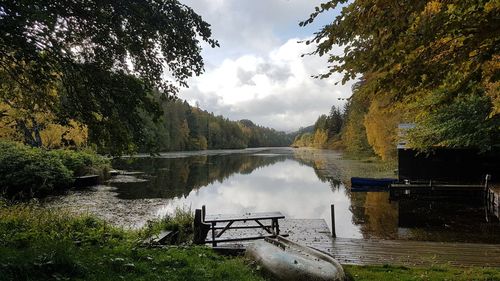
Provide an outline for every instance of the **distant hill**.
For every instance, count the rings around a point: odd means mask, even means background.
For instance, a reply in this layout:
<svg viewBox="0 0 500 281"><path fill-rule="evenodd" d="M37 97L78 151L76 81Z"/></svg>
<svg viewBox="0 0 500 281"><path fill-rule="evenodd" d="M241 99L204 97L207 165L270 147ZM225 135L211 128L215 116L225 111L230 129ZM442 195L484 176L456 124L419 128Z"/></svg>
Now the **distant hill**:
<svg viewBox="0 0 500 281"><path fill-rule="evenodd" d="M297 134L309 133L313 133L315 129L315 126L313 125L308 126L303 128L300 128L297 132Z"/></svg>
<svg viewBox="0 0 500 281"><path fill-rule="evenodd" d="M309 125L311 126L303 127L299 128L299 130L294 132L288 133L289 138L291 139L291 144L297 138L295 137L308 133L314 133L315 128L314 125Z"/></svg>
<svg viewBox="0 0 500 281"><path fill-rule="evenodd" d="M245 126L249 128L257 127L256 126L251 120L245 119L241 119L243 120L237 121L239 122Z"/></svg>
<svg viewBox="0 0 500 281"><path fill-rule="evenodd" d="M257 125L250 120L246 119L241 119L243 120L238 121L241 126L243 131L249 136L247 147L269 147L290 146L294 139L291 135L281 131L277 131L274 129L261 126Z"/></svg>

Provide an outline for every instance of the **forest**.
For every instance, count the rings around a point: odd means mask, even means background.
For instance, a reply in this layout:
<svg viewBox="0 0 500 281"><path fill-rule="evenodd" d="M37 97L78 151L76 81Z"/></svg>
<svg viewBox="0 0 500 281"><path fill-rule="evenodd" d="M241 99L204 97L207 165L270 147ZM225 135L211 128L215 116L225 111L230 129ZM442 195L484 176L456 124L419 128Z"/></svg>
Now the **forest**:
<svg viewBox="0 0 500 281"><path fill-rule="evenodd" d="M146 128L143 123L144 116L155 121L162 117L161 105L157 100L174 100L180 87L187 86L187 79L204 71L204 63L201 54L201 41L214 49L220 45L212 36L210 26L189 7L176 1L148 2L131 1L107 3L99 1L53 1L49 4L45 1L1 1L0 6L0 92L1 138L17 140L34 147L58 145L76 146L87 143L100 153L114 155L135 152L147 142L145 138ZM168 71L169 79L161 76Z"/></svg>
<svg viewBox="0 0 500 281"><path fill-rule="evenodd" d="M220 45L211 35L210 26L189 8L174 1L166 3L164 7L146 6L137 19L125 26L111 25L97 28L112 7L103 5L100 13L85 13L86 8L75 4L67 5L63 1L46 8L53 14L61 17L73 28L59 30L53 16L42 16L35 11L44 3L2 4L2 13L6 15L2 20L0 71L1 86L0 91L0 138L20 141L31 146L61 147L89 145L100 153L116 155L136 151L161 151L289 145L293 136L257 126L246 120L232 122L175 100L179 85L186 86L186 78L203 73L203 63L196 35L214 49ZM296 138L294 146L311 146L325 148L344 148L349 153L375 154L385 160L394 158L399 123L415 123L416 127L407 134L412 147L425 151L433 147L474 147L483 152L500 148L500 57L498 53L500 4L494 0L438 1L414 1L408 5L393 1L355 1L347 6L340 0L323 2L301 25L309 25L325 12L342 6L340 16L314 34L307 44L314 44L316 49L309 55L326 56L330 63L329 71L317 74L317 78L326 78L337 72L344 73L343 83L349 80L357 81L345 107L318 118L314 132ZM147 21L157 9L168 9L177 20ZM73 53L71 47L90 41L93 47ZM117 9L116 22L129 18L129 10ZM164 80L158 75L167 68L173 75L171 80ZM343 55L331 53L333 46L342 46ZM159 49L140 38L148 38L164 47ZM44 28L25 31L32 24L38 24ZM66 10L78 16L68 18ZM181 37L170 32L177 28ZM135 9L138 4L131 3L129 9ZM189 46L189 48L171 48L171 46ZM333 113L343 118L334 120ZM184 58L183 62L176 61L176 57ZM127 61L136 65L132 70ZM95 35L89 30L100 30Z"/></svg>
<svg viewBox="0 0 500 281"><path fill-rule="evenodd" d="M313 126L300 129L295 136L292 146L297 147L310 147L330 149L342 149L342 144L340 139L342 127L344 127L345 113L348 109L348 105L343 110L333 105L328 115L320 115Z"/></svg>
<svg viewBox="0 0 500 281"><path fill-rule="evenodd" d="M249 120L232 121L222 116L217 116L199 108L191 106L185 101L179 99L173 100L160 101L160 115L155 118L145 113L140 114L142 126L142 136L140 140L132 144L132 151L150 153L174 151L218 149L237 149L253 147L266 147L287 146L291 144L293 135L257 125ZM89 140L89 130L87 126L72 120L66 125L56 124L50 114L43 113L37 114L31 124L36 123L39 131L38 140L34 140L34 133L28 129L26 134L22 131L14 118L19 113L4 102L0 106L5 109L4 116L0 122L0 139L17 141L51 149L65 148L78 148L93 147L103 154L110 153L105 148L99 148Z"/></svg>
<svg viewBox="0 0 500 281"><path fill-rule="evenodd" d="M291 144L292 136L283 132L277 131L273 129L259 126L248 120L232 121L222 116L218 116L196 107L191 106L185 101L178 100L161 102L161 108L163 113L159 120L144 119L145 132L144 139L146 140L137 150L144 152L178 151L189 150L222 149L231 149L255 147L265 147L288 146Z"/></svg>

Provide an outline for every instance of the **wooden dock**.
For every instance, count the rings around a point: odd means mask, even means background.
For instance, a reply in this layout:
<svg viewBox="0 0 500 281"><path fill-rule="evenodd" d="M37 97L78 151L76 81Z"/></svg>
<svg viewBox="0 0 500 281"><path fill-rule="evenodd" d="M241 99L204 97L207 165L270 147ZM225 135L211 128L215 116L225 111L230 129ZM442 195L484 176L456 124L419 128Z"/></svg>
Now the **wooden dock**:
<svg viewBox="0 0 500 281"><path fill-rule="evenodd" d="M289 239L330 254L343 264L366 265L382 265L387 264L409 266L422 266L441 265L464 266L500 267L500 244L451 243L398 240L356 239L342 238L333 238L326 222L322 219L285 219L281 225L283 232L289 234Z"/></svg>
<svg viewBox="0 0 500 281"><path fill-rule="evenodd" d="M328 253L335 257L341 264L368 265L382 265L386 264L410 266L450 265L457 266L471 266L500 267L500 244L453 243L399 240L360 239L338 238L332 238L329 230L324 220L313 220L316 227L315 234L309 239L299 236L290 235L290 239L295 241ZM328 231L328 237L323 235ZM331 241L325 241L327 237Z"/></svg>
<svg viewBox="0 0 500 281"><path fill-rule="evenodd" d="M411 183L413 184L395 183L390 185L389 190L391 200L396 200L408 198L425 198L435 200L439 199L458 198L474 198L480 200L482 200L484 196L485 187L484 185L442 184L438 184L431 182L426 183Z"/></svg>
<svg viewBox="0 0 500 281"><path fill-rule="evenodd" d="M490 244L456 243L427 242L423 241L389 240L361 239L335 238L331 244L314 244L310 246L329 253L336 258L343 264L368 265L381 265L385 264L411 266L422 266L441 265L464 266L500 267L500 245Z"/></svg>

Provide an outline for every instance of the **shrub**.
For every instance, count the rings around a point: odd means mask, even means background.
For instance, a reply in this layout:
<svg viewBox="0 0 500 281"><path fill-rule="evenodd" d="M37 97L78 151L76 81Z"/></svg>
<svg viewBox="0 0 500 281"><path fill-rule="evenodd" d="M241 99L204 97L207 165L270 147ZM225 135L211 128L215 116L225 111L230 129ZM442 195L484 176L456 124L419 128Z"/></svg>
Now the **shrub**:
<svg viewBox="0 0 500 281"><path fill-rule="evenodd" d="M48 152L60 159L65 166L73 173L73 176L80 176L88 174L98 174L102 177L110 168L110 164L109 160L99 155L92 151L73 151L69 150L60 149Z"/></svg>
<svg viewBox="0 0 500 281"><path fill-rule="evenodd" d="M41 207L35 204L25 203L16 203L14 204L6 204L0 207L0 232L3 238L0 242L0 246L15 245L25 247L40 242L61 241L59 242L67 241L81 245L99 245L104 246L117 245L127 238L127 234L120 229L109 224L102 220L87 214L76 214L60 209L49 209Z"/></svg>
<svg viewBox="0 0 500 281"><path fill-rule="evenodd" d="M64 166L61 160L41 149L30 148L19 144L8 142L0 142L0 187L3 195L10 197L20 198L24 198L36 196L42 196L62 189L70 185L72 180L70 170Z"/></svg>
<svg viewBox="0 0 500 281"><path fill-rule="evenodd" d="M41 197L50 194L60 192L70 187L73 181L73 177L83 175L90 172L97 173L102 176L109 167L109 161L100 156L87 152L80 152L65 150L48 151L40 148L32 148L18 143L10 142L0 141L0 194L8 198L21 199L36 197Z"/></svg>

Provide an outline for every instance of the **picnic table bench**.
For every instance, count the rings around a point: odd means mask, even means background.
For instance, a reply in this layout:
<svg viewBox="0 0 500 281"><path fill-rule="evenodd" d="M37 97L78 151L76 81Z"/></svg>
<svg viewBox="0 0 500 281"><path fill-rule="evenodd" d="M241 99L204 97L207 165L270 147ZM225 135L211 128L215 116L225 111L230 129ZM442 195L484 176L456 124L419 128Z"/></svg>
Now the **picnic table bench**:
<svg viewBox="0 0 500 281"><path fill-rule="evenodd" d="M212 243L212 247L216 247L218 242L233 242L238 241L262 239L266 237L275 237L280 234L279 220L286 218L281 212L261 212L238 214L224 214L206 215L204 205L201 210L196 210L195 215L195 228L202 229L202 233L199 237L199 242L208 243ZM218 239L229 229L263 229L270 235L262 235L249 237L231 238ZM238 222L249 222L247 221L255 222L257 225L233 225ZM205 240L209 231L211 231L211 240ZM195 229L195 237L197 231Z"/></svg>

